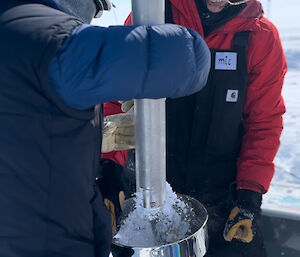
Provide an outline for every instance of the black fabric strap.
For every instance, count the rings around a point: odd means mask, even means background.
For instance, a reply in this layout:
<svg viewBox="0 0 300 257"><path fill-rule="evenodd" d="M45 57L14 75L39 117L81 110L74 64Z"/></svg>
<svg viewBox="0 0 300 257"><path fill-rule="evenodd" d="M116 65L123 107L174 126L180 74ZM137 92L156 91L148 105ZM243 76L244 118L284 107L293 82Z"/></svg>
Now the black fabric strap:
<svg viewBox="0 0 300 257"><path fill-rule="evenodd" d="M170 23L175 24L173 17L172 8L172 4L171 6L170 0L166 0L165 5L165 21L166 23Z"/></svg>
<svg viewBox="0 0 300 257"><path fill-rule="evenodd" d="M248 47L248 46L250 35L251 32L249 31L240 31L242 32L237 32L234 37L232 45L233 48L235 48L239 47L247 49Z"/></svg>

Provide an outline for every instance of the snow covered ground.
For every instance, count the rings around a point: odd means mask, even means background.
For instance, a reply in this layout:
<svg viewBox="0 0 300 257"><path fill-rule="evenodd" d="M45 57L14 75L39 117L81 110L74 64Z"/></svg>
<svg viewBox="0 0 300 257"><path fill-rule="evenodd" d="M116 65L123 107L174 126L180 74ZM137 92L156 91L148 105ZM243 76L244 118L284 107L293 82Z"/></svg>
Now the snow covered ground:
<svg viewBox="0 0 300 257"><path fill-rule="evenodd" d="M300 0L261 0L267 17L276 25L280 33L288 62L289 70L286 77L283 89L283 94L287 108L287 112L284 117L285 128L281 140L281 145L275 161L276 165L276 172L270 189L264 198L264 207L268 208L294 211L300 214L300 26L298 17L300 9ZM94 21L94 24L104 26L122 24L130 11L130 0L113 0L116 6L111 13L105 13L101 19Z"/></svg>
<svg viewBox="0 0 300 257"><path fill-rule="evenodd" d="M281 139L281 145L275 161L276 169L275 175L269 192L265 195L264 202L264 206L270 208L285 208L291 210L300 211L300 25L298 29L292 30L287 28L280 30L281 37L288 63L289 69L285 81L283 89L283 95L288 110L284 116L284 130Z"/></svg>

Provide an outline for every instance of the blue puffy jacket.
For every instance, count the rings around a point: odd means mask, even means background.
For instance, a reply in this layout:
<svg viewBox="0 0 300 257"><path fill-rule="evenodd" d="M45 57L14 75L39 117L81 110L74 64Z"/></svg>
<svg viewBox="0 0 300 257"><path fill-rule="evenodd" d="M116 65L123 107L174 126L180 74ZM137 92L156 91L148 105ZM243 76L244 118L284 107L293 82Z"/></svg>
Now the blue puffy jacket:
<svg viewBox="0 0 300 257"><path fill-rule="evenodd" d="M206 83L210 66L210 56L208 48L197 32L175 25L127 27L121 26L115 26L107 28L84 24L76 28L66 40L53 60L49 71L52 84L57 94L69 105L78 109L86 109L96 104L114 100L126 100L136 98L159 98L166 97L173 98L180 97L194 93L202 88ZM57 0L42 0L54 5Z"/></svg>
<svg viewBox="0 0 300 257"><path fill-rule="evenodd" d="M210 56L207 47L200 36L196 32L171 24L150 27L144 26L117 26L105 28L88 25L83 25L75 29L72 34L64 43L51 64L50 69L51 82L58 95L69 105L78 109L84 109L89 108L95 104L115 100L126 100L136 98L159 98L166 97L173 98L180 97L194 93L202 88L206 82L210 65Z"/></svg>

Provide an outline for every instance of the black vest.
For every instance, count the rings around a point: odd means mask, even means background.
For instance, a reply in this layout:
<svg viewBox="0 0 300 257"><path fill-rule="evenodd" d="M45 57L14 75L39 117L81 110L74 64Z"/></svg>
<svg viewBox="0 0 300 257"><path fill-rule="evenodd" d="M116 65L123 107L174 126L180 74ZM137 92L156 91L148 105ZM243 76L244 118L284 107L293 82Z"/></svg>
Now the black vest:
<svg viewBox="0 0 300 257"><path fill-rule="evenodd" d="M35 257L46 256L85 257L100 256L107 253L111 237L109 217L101 199L101 195L93 188L100 157L102 112L100 105L88 111L79 111L66 106L54 93L48 79L48 71L50 63L65 38L69 36L73 29L82 24L75 18L46 6L25 1L10 0L0 2L0 172L0 256L26 256Z"/></svg>
<svg viewBox="0 0 300 257"><path fill-rule="evenodd" d="M246 94L248 73L247 72L247 49L250 32L244 31L236 34L232 43L232 49L224 50L210 49L212 59L210 75L206 86L202 91L187 97L167 100L167 178L175 191L193 196L204 203L219 201L228 192L230 184L236 179L236 164L240 149L243 132L242 122L243 118L243 110ZM165 16L170 19L170 12Z"/></svg>

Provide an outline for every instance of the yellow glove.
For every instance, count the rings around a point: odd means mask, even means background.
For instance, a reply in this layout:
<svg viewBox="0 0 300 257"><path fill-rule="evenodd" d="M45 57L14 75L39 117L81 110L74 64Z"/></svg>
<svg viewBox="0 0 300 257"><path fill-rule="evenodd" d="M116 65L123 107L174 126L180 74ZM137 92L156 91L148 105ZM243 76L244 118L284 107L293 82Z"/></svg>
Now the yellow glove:
<svg viewBox="0 0 300 257"><path fill-rule="evenodd" d="M129 183L123 167L117 163L109 159L101 159L99 172L99 176L97 177L96 184L99 188L99 189L103 196L105 205L106 205L110 213L111 217L111 222L113 231L116 232L117 228L117 223L123 209L125 198L125 194L128 190Z"/></svg>
<svg viewBox="0 0 300 257"><path fill-rule="evenodd" d="M125 195L123 191L121 191L119 192L118 203L114 204L112 201L107 198L104 198L104 202L110 213L111 217L111 223L113 232L116 232L117 230L117 216L119 216L121 211L122 211L124 207ZM121 209L122 210L118 210L118 208L117 208L116 207L117 204Z"/></svg>
<svg viewBox="0 0 300 257"><path fill-rule="evenodd" d="M224 234L224 239L227 241L231 242L234 238L243 242L250 243L253 239L253 235L254 237L252 222L254 218L254 214L247 210L236 206L232 209L225 227Z"/></svg>
<svg viewBox="0 0 300 257"><path fill-rule="evenodd" d="M234 239L238 240L245 243L249 243L253 241L254 237L258 235L256 233L259 229L257 224L257 220L260 216L260 208L262 200L262 194L251 190L242 189L237 191L237 200L231 212L225 225L225 228L223 234L225 240L230 242Z"/></svg>

